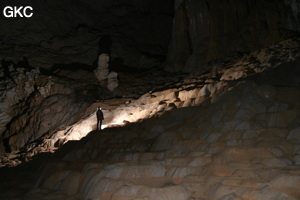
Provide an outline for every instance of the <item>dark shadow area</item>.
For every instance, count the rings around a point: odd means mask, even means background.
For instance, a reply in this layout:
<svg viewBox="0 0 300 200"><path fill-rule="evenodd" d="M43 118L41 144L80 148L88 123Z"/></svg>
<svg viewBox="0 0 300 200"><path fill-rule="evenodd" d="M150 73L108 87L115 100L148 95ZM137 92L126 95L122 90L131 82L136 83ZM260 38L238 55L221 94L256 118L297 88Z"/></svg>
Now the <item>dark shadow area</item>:
<svg viewBox="0 0 300 200"><path fill-rule="evenodd" d="M104 54L110 54L111 52L112 40L110 36L109 35L105 35L99 40L98 47L98 55L106 53Z"/></svg>
<svg viewBox="0 0 300 200"><path fill-rule="evenodd" d="M28 60L28 58L24 56L21 60L16 63L12 62L14 61L4 60L6 59L1 60L1 65L3 69L4 76L6 77L10 77L10 75L9 68L12 67L15 69L20 68L24 68L22 69L29 70L34 68L30 66Z"/></svg>
<svg viewBox="0 0 300 200"><path fill-rule="evenodd" d="M267 70L261 73L258 73L252 76L250 76L245 80L250 80L254 81L259 84L268 84L278 86L296 87L300 87L300 60L298 57L298 59L284 63L277 67L273 69Z"/></svg>
<svg viewBox="0 0 300 200"><path fill-rule="evenodd" d="M3 148L4 146L4 150L6 153L10 153L11 151L11 149L9 145L9 138L5 138L2 140Z"/></svg>
<svg viewBox="0 0 300 200"><path fill-rule="evenodd" d="M78 70L86 70L92 72L95 68L93 66L81 63L72 63L68 64L54 64L52 68L51 67L51 71L54 71L60 69L65 70L69 70L73 71Z"/></svg>
<svg viewBox="0 0 300 200"><path fill-rule="evenodd" d="M14 167L4 167L0 168L0 184L1 190L0 195L0 199L6 200L13 199L23 199L24 195L30 191L35 188L37 182L42 172L42 167L53 157L53 153L40 153L33 157L33 159L29 162L25 162L18 166Z"/></svg>

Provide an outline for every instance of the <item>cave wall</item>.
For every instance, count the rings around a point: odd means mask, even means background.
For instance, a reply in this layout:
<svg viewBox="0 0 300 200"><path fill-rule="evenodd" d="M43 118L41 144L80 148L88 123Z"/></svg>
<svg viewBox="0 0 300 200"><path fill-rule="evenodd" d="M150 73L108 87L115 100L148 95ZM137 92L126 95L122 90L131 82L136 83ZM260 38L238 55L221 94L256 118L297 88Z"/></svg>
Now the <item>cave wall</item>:
<svg viewBox="0 0 300 200"><path fill-rule="evenodd" d="M184 71L188 72L195 71L207 71L210 67L207 63L217 59L223 59L226 57L232 57L258 49L269 46L289 37L299 34L300 30L300 2L295 0L286 0L282 1L276 0L227 0L223 1L211 0L175 0L174 6L175 14L173 24L172 38L169 47L166 70L171 71Z"/></svg>
<svg viewBox="0 0 300 200"><path fill-rule="evenodd" d="M109 94L105 88L100 88L97 84L97 80L92 73L85 79L81 80L58 76L46 76L35 70L27 70L23 68L12 68L5 77L0 77L0 141L0 155L6 152L18 151L26 145L30 144L55 130L65 127L78 121L85 115L85 110L101 95L105 98L109 98Z"/></svg>
<svg viewBox="0 0 300 200"><path fill-rule="evenodd" d="M106 35L110 36L112 40L111 53L112 60L117 59L123 64L132 67L143 68L165 59L171 35L173 12L173 0L167 0L162 3L158 0L144 0L146 1L134 0L129 1L123 0L66 0L62 1L44 0L4 0L0 2L1 12L5 6L33 6L33 16L30 18L5 18L1 13L0 18L1 35L0 40L1 44L0 49L0 59L17 62L24 57L27 57L30 65L34 67L50 68L54 65L76 63L91 65L98 58L98 46L102 37Z"/></svg>

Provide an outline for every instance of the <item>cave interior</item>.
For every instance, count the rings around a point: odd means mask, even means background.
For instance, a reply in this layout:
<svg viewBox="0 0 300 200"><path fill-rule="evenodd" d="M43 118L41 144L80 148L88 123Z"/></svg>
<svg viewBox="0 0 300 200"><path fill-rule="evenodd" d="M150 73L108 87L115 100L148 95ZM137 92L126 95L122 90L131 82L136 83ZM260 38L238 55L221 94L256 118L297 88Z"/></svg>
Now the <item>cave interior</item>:
<svg viewBox="0 0 300 200"><path fill-rule="evenodd" d="M300 200L300 2L296 0L226 0L222 1L194 0L63 0L0 0L0 37L0 199L17 200L44 200L48 199L65 200L246 200L252 199L289 200ZM104 115L102 130L97 130L96 110L100 106Z"/></svg>

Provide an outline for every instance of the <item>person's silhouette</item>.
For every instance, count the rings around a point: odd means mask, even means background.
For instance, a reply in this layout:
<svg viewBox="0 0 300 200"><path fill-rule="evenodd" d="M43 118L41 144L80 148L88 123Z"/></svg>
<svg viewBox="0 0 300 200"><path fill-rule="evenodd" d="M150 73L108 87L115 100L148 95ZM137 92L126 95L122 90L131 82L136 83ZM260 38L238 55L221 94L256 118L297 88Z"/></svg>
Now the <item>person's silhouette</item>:
<svg viewBox="0 0 300 200"><path fill-rule="evenodd" d="M97 120L97 128L98 130L102 130L102 120L104 120L104 116L102 111L100 106L99 108L98 106L96 114Z"/></svg>

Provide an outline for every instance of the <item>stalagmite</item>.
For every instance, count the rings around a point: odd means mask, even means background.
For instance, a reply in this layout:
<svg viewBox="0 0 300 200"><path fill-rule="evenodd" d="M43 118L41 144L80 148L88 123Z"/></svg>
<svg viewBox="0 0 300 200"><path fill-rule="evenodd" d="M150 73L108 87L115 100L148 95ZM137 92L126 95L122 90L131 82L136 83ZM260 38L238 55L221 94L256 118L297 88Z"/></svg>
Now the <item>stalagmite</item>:
<svg viewBox="0 0 300 200"><path fill-rule="evenodd" d="M118 87L118 80L117 76L118 78L118 73L114 72L110 72L108 76L108 83L107 87L109 91L110 90L111 92L116 88Z"/></svg>
<svg viewBox="0 0 300 200"><path fill-rule="evenodd" d="M107 54L100 54L98 58L98 67L94 72L95 75L99 81L101 81L107 79L109 72L109 55Z"/></svg>

